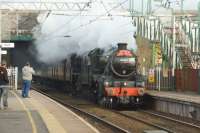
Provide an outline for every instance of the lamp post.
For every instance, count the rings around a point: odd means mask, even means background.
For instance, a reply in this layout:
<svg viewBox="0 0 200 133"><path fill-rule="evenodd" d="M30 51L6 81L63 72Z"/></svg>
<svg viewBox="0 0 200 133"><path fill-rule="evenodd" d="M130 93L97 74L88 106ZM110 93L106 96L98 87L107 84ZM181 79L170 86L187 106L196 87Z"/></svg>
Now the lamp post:
<svg viewBox="0 0 200 133"><path fill-rule="evenodd" d="M172 52L173 60L172 67L173 65L172 69L173 67L172 74L173 78L175 74L174 73L176 66L176 52L175 48L176 42L176 23L175 25L176 21L176 17L175 17L173 8L171 9L172 11L172 23L173 29L172 27L173 31L172 43L173 47L172 45L172 50L173 54Z"/></svg>
<svg viewBox="0 0 200 133"><path fill-rule="evenodd" d="M65 35L65 36L62 37L68 38L73 37L69 35Z"/></svg>
<svg viewBox="0 0 200 133"><path fill-rule="evenodd" d="M52 36L55 38L59 38L57 37L62 38L69 38L73 36L69 35L63 35L65 36L59 35L61 36Z"/></svg>

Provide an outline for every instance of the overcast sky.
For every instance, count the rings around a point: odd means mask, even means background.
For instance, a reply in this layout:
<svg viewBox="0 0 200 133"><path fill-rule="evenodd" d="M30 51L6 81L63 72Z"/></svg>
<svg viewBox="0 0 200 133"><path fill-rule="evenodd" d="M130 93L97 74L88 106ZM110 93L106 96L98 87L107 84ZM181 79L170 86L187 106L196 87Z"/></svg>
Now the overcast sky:
<svg viewBox="0 0 200 133"><path fill-rule="evenodd" d="M54 15L51 13L48 18L44 15L46 19L38 26L41 30L41 34L37 34L37 32L34 34L37 38L35 45L37 52L38 59L43 62L52 62L61 60L65 58L69 54L75 52L79 53L83 53L87 51L97 47L102 47L100 48L106 47L110 45L115 45L119 42L124 42L128 43L129 48L136 49L137 47L135 41L133 37L135 30L131 22L131 18L127 17L126 18L113 16L105 18L96 19L96 16L81 17L73 16L68 16ZM148 0L135 0L131 2L129 0L122 6L128 9L131 3L135 10L142 12L142 1L144 2L143 4L144 10L146 9ZM199 0L184 0L184 10L193 10L197 9ZM96 4L99 2L95 2L91 7L90 12L105 14L105 8L100 4ZM19 2L35 2L46 1L50 2L50 1L54 2L69 1L77 1L75 0L0 0L0 1ZM152 0L152 4L153 10L159 12L161 8L161 4ZM180 8L180 4L176 6L176 0L170 0L176 8ZM63 38L63 35L67 35L72 36L69 38ZM113 0L114 1L123 2L127 0ZM76 0L79 1L91 1L89 0ZM105 2L108 2L108 0L101 0ZM91 0L94 1L102 1L100 0ZM112 9L112 6L108 8L108 9ZM94 20L99 20L95 22Z"/></svg>

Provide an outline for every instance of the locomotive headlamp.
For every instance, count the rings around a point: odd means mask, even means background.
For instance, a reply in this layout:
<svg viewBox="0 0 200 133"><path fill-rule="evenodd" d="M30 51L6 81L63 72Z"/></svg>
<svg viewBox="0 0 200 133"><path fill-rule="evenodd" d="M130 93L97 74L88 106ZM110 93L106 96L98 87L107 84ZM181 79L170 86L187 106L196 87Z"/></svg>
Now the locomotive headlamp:
<svg viewBox="0 0 200 133"><path fill-rule="evenodd" d="M124 82L124 86L127 86L127 82Z"/></svg>
<svg viewBox="0 0 200 133"><path fill-rule="evenodd" d="M139 98L137 96L136 101L137 102L139 102Z"/></svg>
<svg viewBox="0 0 200 133"><path fill-rule="evenodd" d="M104 86L109 87L110 85L111 84L107 81L105 81L104 84Z"/></svg>
<svg viewBox="0 0 200 133"><path fill-rule="evenodd" d="M126 74L126 70L123 70L122 73L125 74Z"/></svg>
<svg viewBox="0 0 200 133"><path fill-rule="evenodd" d="M144 88L139 88L138 90L138 94L141 96L145 95L144 94Z"/></svg>

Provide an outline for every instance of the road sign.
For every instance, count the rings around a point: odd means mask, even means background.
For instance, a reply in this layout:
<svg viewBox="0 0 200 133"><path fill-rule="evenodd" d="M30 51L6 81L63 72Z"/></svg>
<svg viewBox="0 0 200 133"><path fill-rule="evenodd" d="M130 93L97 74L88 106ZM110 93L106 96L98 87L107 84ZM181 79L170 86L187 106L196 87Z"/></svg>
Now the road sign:
<svg viewBox="0 0 200 133"><path fill-rule="evenodd" d="M14 48L14 43L0 43L1 48Z"/></svg>
<svg viewBox="0 0 200 133"><path fill-rule="evenodd" d="M1 54L6 55L7 54L7 50L1 50Z"/></svg>

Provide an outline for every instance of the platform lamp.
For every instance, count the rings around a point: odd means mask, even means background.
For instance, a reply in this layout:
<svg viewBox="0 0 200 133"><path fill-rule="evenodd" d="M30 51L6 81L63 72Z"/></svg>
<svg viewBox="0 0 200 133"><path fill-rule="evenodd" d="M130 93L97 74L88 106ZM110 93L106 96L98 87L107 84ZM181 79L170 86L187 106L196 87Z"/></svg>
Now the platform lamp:
<svg viewBox="0 0 200 133"><path fill-rule="evenodd" d="M69 38L73 36L69 35L63 35L65 36L60 35L58 36L54 36L52 37L61 38Z"/></svg>
<svg viewBox="0 0 200 133"><path fill-rule="evenodd" d="M65 35L65 36L62 37L68 38L73 37L69 35Z"/></svg>

